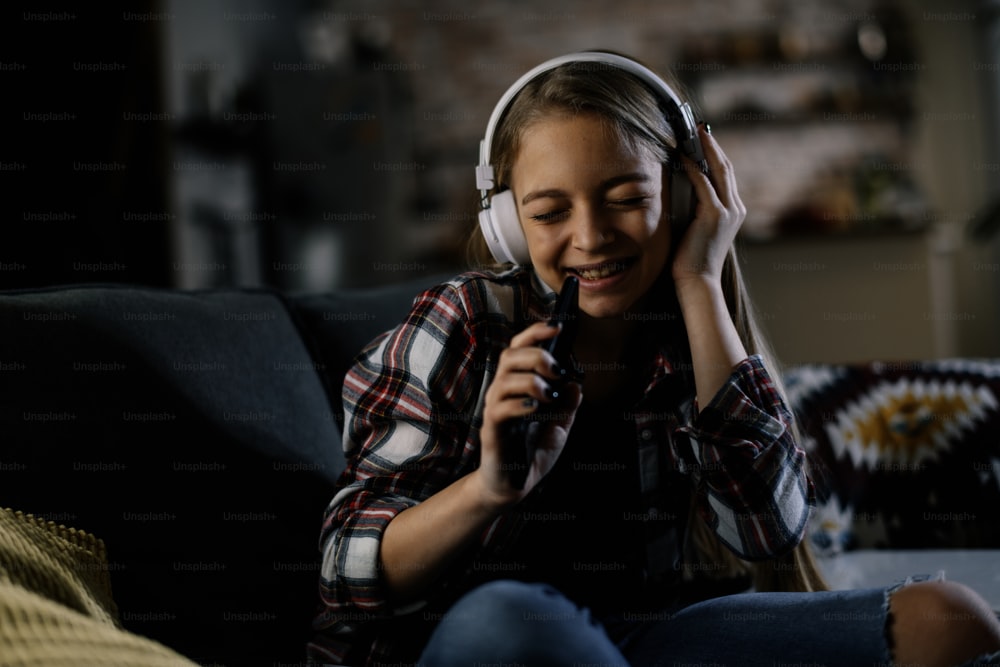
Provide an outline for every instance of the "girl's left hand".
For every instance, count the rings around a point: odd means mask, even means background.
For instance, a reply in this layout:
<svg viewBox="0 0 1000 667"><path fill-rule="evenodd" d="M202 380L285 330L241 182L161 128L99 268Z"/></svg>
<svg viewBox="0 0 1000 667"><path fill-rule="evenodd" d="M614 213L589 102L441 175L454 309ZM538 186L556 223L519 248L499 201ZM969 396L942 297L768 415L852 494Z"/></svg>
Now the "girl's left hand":
<svg viewBox="0 0 1000 667"><path fill-rule="evenodd" d="M709 280L719 284L725 258L746 215L746 209L738 194L734 171L731 163L709 132L706 125L700 124L699 135L709 168L709 174L705 174L687 156L682 156L685 170L694 187L694 195L697 199L694 218L681 239L675 239L673 243L679 243L672 268L672 274L676 288L681 290L687 282Z"/></svg>

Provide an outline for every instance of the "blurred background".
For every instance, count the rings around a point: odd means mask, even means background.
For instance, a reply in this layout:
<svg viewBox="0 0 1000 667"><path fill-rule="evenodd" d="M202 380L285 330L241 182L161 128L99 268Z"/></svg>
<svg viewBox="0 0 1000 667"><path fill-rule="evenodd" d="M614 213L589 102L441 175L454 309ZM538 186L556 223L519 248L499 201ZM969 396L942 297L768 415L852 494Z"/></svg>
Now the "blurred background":
<svg viewBox="0 0 1000 667"><path fill-rule="evenodd" d="M1000 356L1000 6L997 0L643 0L592 1L298 0L135 0L90 8L4 7L0 45L3 128L0 144L0 290L98 281L188 289L239 287L307 291L373 286L464 268L464 241L475 220L477 200L473 174L480 138L497 97L523 72L547 58L585 48L610 48L630 54L679 79L697 102L735 166L749 215L739 242L748 282L780 358L786 362Z"/></svg>

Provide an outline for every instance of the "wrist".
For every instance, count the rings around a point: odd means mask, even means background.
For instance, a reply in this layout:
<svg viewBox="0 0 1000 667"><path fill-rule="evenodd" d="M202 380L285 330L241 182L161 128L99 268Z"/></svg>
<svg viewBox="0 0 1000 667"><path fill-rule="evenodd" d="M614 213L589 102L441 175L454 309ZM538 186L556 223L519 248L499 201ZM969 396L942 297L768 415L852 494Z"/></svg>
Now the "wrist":
<svg viewBox="0 0 1000 667"><path fill-rule="evenodd" d="M725 304L725 298L720 279L705 275L696 275L675 280L675 288L679 304L684 312L692 308L712 306L718 303Z"/></svg>
<svg viewBox="0 0 1000 667"><path fill-rule="evenodd" d="M482 468L478 468L466 477L470 492L472 505L477 513L487 518L494 518L505 511L516 502L516 498L512 498L507 494L499 493L491 486Z"/></svg>

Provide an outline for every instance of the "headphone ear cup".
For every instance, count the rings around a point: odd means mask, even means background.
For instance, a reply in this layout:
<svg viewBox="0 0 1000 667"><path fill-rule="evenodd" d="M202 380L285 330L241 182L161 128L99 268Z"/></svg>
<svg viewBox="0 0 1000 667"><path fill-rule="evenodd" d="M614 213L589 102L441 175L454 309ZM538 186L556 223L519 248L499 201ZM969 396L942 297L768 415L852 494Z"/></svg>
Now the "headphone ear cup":
<svg viewBox="0 0 1000 667"><path fill-rule="evenodd" d="M479 212L479 223L488 246L495 260L502 263L527 264L531 262L525 237L518 217L516 204L513 194L510 190L505 190L490 198L490 206Z"/></svg>
<svg viewBox="0 0 1000 667"><path fill-rule="evenodd" d="M496 226L493 219L493 210L490 208L484 208L479 212L478 217L480 229L492 256L496 262L503 263L511 261L504 248L499 242L498 235L495 230Z"/></svg>
<svg viewBox="0 0 1000 667"><path fill-rule="evenodd" d="M682 168L680 160L676 159L671 167L670 194L670 219L672 238L672 245L676 245L683 236L694 215L694 211L696 200L694 192L694 187Z"/></svg>

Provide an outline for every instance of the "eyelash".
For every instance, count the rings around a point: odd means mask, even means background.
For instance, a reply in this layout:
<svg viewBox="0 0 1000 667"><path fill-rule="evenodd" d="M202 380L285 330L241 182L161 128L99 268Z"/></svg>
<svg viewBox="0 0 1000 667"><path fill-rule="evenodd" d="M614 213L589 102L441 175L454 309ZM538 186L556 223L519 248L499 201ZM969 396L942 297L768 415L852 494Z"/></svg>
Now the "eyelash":
<svg viewBox="0 0 1000 667"><path fill-rule="evenodd" d="M649 198L649 196L641 195L627 198L608 202L614 206L619 206L628 208L635 207L645 203Z"/></svg>
<svg viewBox="0 0 1000 667"><path fill-rule="evenodd" d="M557 211L530 216L530 219L541 223L554 222L558 218L565 215L566 211L562 209L561 211Z"/></svg>
<svg viewBox="0 0 1000 667"><path fill-rule="evenodd" d="M642 196L630 197L608 202L609 206L627 209L635 208L644 204L650 197L643 195ZM531 216L529 218L540 223L554 222L567 213L567 210L552 211L554 212L543 213Z"/></svg>

